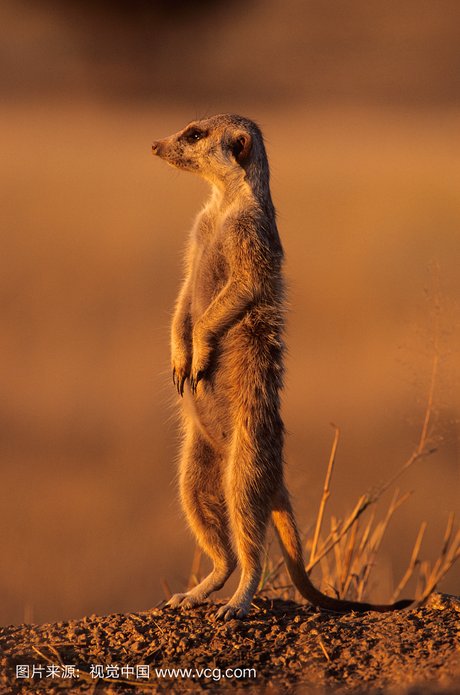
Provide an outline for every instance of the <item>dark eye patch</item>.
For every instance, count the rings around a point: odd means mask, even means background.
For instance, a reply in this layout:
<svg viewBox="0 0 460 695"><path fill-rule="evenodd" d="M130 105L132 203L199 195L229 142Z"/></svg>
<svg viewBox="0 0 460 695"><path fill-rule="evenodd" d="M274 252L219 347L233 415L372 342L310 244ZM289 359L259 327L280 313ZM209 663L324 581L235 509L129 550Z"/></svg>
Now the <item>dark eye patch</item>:
<svg viewBox="0 0 460 695"><path fill-rule="evenodd" d="M184 133L183 138L192 144L203 138L207 136L208 133L198 128L193 127Z"/></svg>

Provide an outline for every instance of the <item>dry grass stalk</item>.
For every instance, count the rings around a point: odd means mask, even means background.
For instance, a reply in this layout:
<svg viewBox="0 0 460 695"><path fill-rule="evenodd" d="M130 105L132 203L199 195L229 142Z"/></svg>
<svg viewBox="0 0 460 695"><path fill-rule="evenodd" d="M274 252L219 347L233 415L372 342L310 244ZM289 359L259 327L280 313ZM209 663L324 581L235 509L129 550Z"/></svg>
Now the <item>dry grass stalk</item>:
<svg viewBox="0 0 460 695"><path fill-rule="evenodd" d="M352 517L356 522L352 524L348 522L342 527L340 522L333 516L331 520L331 531L328 537L333 545L334 566L332 570L326 555L322 558L321 563L323 586L333 587L336 594L341 597L346 597L361 600L368 583L370 573L373 567L383 539L390 521L395 512L409 498L409 493L399 496L400 491L396 490L384 519L373 526L375 517L373 515L360 534L359 520L354 513ZM343 527L348 529L346 533L342 535Z"/></svg>
<svg viewBox="0 0 460 695"><path fill-rule="evenodd" d="M460 557L460 529L458 529L454 535L454 525L455 517L452 511L449 515L444 537L443 546L440 555L434 563L432 569L428 562L423 563L423 571L421 574L423 583L419 583L416 598L419 604L423 603L436 588L438 584Z"/></svg>
<svg viewBox="0 0 460 695"><path fill-rule="evenodd" d="M320 561L323 557L329 553L342 538L346 535L369 505L373 503L366 495L362 495L359 499L354 509L344 523L337 521L333 529L322 545L322 549L317 553L313 562L308 564L307 571L310 572Z"/></svg>
<svg viewBox="0 0 460 695"><path fill-rule="evenodd" d="M264 560L262 570L261 577L258 588L258 592L262 591L264 587L273 577L271 566L270 555L271 542L265 548L264 556ZM280 565L281 568L281 562Z"/></svg>
<svg viewBox="0 0 460 695"><path fill-rule="evenodd" d="M392 595L391 602L396 601L412 576L417 566L420 566L420 560L419 556L420 548L427 526L427 522L422 522L415 542L408 567Z"/></svg>
<svg viewBox="0 0 460 695"><path fill-rule="evenodd" d="M330 662L331 660L331 659L325 647L323 642L319 636L318 637L318 642L322 651L325 656L327 661Z"/></svg>
<svg viewBox="0 0 460 695"><path fill-rule="evenodd" d="M323 520L324 512L330 493L330 485L340 434L339 428L334 426L335 428L335 433L324 483L323 492L317 517L315 531L310 553L310 564L313 564L315 559L319 537Z"/></svg>
<svg viewBox="0 0 460 695"><path fill-rule="evenodd" d="M359 525L359 520L353 527L349 536L348 542L345 545L344 560L342 564L342 573L340 577L340 581L344 592L346 593L352 577L351 569L354 556Z"/></svg>
<svg viewBox="0 0 460 695"><path fill-rule="evenodd" d="M258 592L261 592L265 590L273 590L274 583L280 576L284 568L284 560L282 557L277 559L275 563L271 560L267 552L266 559L266 563L264 563L264 567L261 579L258 588Z"/></svg>
<svg viewBox="0 0 460 695"><path fill-rule="evenodd" d="M338 521L335 516L331 516L331 536L335 542L333 547L335 564L336 569L335 576L336 581L333 584L337 597L341 597L341 588L338 581L343 573L343 567L342 556L343 554L342 549L343 541L342 543L337 540L337 533ZM343 540L345 541L346 535Z"/></svg>
<svg viewBox="0 0 460 695"><path fill-rule="evenodd" d="M352 572L356 587L355 593L358 600L362 599L369 581L370 572L375 564L384 537L390 522L393 516L398 509L409 497L411 493L407 493L399 497L399 490L396 489L384 519L378 523L373 531L371 526L366 534L366 538L364 542L362 541L355 556L355 562L352 569Z"/></svg>

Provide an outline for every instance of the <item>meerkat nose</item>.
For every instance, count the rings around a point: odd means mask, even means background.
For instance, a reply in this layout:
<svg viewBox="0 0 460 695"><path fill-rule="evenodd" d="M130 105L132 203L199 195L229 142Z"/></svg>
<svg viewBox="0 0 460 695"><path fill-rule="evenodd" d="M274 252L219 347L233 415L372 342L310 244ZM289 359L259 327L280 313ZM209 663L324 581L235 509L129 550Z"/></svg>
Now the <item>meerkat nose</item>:
<svg viewBox="0 0 460 695"><path fill-rule="evenodd" d="M160 150L160 141L154 141L152 144L152 152L154 155L159 154Z"/></svg>

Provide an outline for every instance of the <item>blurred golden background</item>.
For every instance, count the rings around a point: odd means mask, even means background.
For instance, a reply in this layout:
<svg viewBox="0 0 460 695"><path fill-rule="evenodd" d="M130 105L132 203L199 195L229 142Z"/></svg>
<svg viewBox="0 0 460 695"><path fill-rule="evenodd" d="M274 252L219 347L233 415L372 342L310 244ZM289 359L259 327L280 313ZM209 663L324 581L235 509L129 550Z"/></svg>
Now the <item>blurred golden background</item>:
<svg viewBox="0 0 460 695"><path fill-rule="evenodd" d="M329 511L339 516L350 510L361 493L396 472L415 446L423 416L431 366L437 296L432 287L432 267L438 266L440 369L435 396L433 439L438 452L415 465L398 484L415 493L396 515L381 555L380 581L371 598L386 599L403 570L421 521L430 522L421 555L432 560L439 551L448 510L459 510L460 166L460 9L456 0L426 0L325 2L320 0L204 2L4 0L0 7L1 257L0 290L1 622L47 621L98 613L147 609L162 599L161 579L178 591L187 581L194 545L182 519L175 488L177 433L168 347L170 314L181 277L181 253L188 229L207 192L200 180L173 171L150 157L150 141L178 130L194 117L225 111L241 113L259 122L266 135L290 289L288 377L284 400L289 481L301 525L308 529L316 514L333 433L330 422L340 425L342 433ZM439 588L458 593L459 568L454 568Z"/></svg>

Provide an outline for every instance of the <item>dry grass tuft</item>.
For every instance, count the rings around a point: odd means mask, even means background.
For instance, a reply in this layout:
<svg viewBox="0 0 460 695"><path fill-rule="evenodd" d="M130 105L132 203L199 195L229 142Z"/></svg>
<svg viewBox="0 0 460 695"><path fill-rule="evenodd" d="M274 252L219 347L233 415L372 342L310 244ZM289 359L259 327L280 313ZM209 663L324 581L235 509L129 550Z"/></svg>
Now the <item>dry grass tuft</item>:
<svg viewBox="0 0 460 695"><path fill-rule="evenodd" d="M400 506L411 496L410 492L402 494L396 487L383 520L377 521L375 511L369 514L367 522L363 524L363 515L378 503L382 496L412 465L434 453L437 449L432 445L431 426L433 416L434 396L439 364L439 348L435 330L434 351L427 400L418 442L411 454L395 474L375 488L360 496L351 513L343 520L331 515L329 532L322 534L325 511L330 494L331 484L341 430L336 426L313 537L304 544L310 559L306 569L310 571L319 564L321 572L321 585L325 591L330 590L338 597L362 601L370 584L371 572L376 563L378 553L391 519ZM419 605L424 602L451 568L460 556L460 528L456 532L454 514L450 512L439 557L432 563L420 558L420 551L427 524L422 522L415 541L407 568L389 600L395 601L412 578L417 577L415 599ZM285 592L285 598L293 598L293 590L284 569L283 560L279 558L272 562L268 553L259 589L261 593Z"/></svg>

